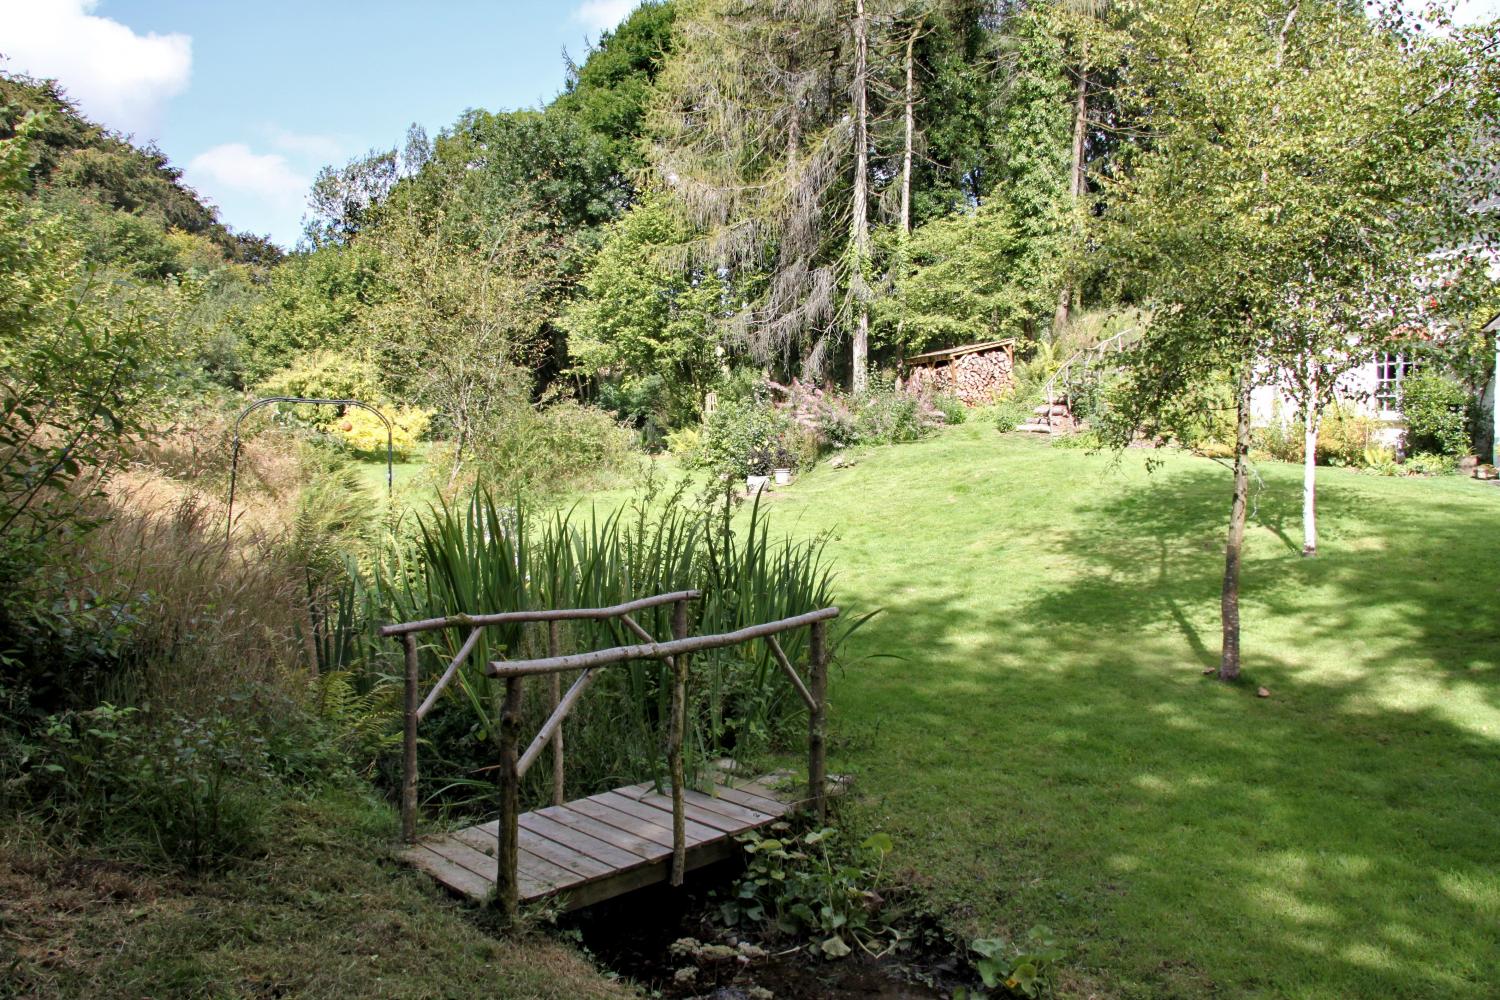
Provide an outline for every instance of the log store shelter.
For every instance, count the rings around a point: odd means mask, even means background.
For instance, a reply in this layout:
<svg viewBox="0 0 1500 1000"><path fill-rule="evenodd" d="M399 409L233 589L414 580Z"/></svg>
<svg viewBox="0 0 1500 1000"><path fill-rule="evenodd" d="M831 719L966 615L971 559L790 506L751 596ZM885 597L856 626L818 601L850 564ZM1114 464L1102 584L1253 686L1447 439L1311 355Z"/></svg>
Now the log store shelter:
<svg viewBox="0 0 1500 1000"><path fill-rule="evenodd" d="M967 405L978 405L991 402L1014 384L1015 339L1002 339L975 343L932 351L906 358L902 362L901 388L914 394L929 391L951 392Z"/></svg>

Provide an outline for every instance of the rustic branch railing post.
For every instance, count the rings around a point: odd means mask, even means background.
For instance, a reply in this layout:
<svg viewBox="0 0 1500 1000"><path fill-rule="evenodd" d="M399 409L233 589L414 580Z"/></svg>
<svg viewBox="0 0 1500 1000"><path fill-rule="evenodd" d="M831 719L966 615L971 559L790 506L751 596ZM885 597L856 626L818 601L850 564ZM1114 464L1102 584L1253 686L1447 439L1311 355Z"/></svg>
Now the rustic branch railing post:
<svg viewBox="0 0 1500 1000"><path fill-rule="evenodd" d="M670 885L681 886L685 875L685 778L683 756L683 748L686 724L686 686L688 653L679 653L665 661L672 671L672 694L669 730L669 763L671 772L673 820L673 855ZM674 640L688 638L688 609L685 600L674 603L671 626Z"/></svg>
<svg viewBox="0 0 1500 1000"><path fill-rule="evenodd" d="M405 657L405 678L403 775L401 791L401 819L403 839L409 844L416 840L417 796L417 755L419 659L416 633L408 633L403 638Z"/></svg>
<svg viewBox="0 0 1500 1000"><path fill-rule="evenodd" d="M500 757L498 775L500 798L500 812L497 833L497 863L495 901L508 923L514 923L518 913L519 888L518 877L519 853L519 787L518 750L523 678L519 675L505 678L505 693L500 719Z"/></svg>
<svg viewBox="0 0 1500 1000"><path fill-rule="evenodd" d="M557 806L566 804L564 768L565 767L563 726L559 724L556 728L551 739L553 771L553 804ZM548 656L554 657L560 654L560 621L548 622ZM549 676L550 709L553 713L558 709L561 699L561 677L559 673L554 673Z"/></svg>
<svg viewBox="0 0 1500 1000"><path fill-rule="evenodd" d="M809 792L813 809L820 823L825 821L827 813L826 790L826 704L828 651L825 621L819 620L810 625L809 665L810 669L808 687L813 702L809 712L808 767Z"/></svg>
<svg viewBox="0 0 1500 1000"><path fill-rule="evenodd" d="M492 625L549 622L546 659L491 660L483 666L486 677L505 680L497 716L499 759L496 778L500 798L493 903L507 921L516 920L520 897L520 778L550 745L554 759L554 801L564 805L562 724L601 667L645 658L663 662L671 676L670 716L667 722L667 749L671 781L672 855L669 876L672 885L682 885L686 870L686 756L689 658L693 653L765 639L772 655L809 710L809 804L820 821L827 820L826 729L827 670L830 658L826 623L841 614L836 606L712 635L690 636L688 602L701 596L695 590L640 599L608 608L566 609L452 616L381 626L381 636L401 636L405 653L405 752L401 808L403 837L414 842L417 823L417 730L422 719L480 641L482 629ZM583 653L561 654L560 621L616 618L642 642ZM471 631L424 702L419 699L419 632L462 626ZM551 714L522 754L519 740L525 677L536 674L550 674ZM775 636L810 625L808 684L804 684ZM630 616L634 611L671 604L671 639L659 643ZM582 671L565 693L561 692L560 673Z"/></svg>

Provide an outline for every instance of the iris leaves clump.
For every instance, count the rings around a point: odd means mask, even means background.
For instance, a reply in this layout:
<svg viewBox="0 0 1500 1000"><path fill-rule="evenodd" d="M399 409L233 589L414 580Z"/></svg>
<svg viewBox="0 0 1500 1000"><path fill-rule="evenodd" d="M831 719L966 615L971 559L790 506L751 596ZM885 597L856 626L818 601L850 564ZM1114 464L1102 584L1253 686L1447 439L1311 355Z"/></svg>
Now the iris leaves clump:
<svg viewBox="0 0 1500 1000"><path fill-rule="evenodd" d="M634 505L610 512L570 510L534 515L477 492L465 507L440 507L417 519L414 536L381 566L373 589L388 621L411 621L462 613L610 606L657 594L698 589L702 596L689 604L690 635L727 632L833 605L833 575L821 540L777 539L758 504L736 515L727 505L698 509L679 494L663 498L650 491ZM706 762L728 755L745 762L792 743L805 709L763 641L693 655L690 664L687 752L691 780ZM603 668L565 723L568 794L587 794L634 781L665 778L663 741L670 700L670 674L660 661L640 660ZM548 625L490 626L422 727L424 797L458 808L491 794L499 685L483 676L486 661L549 655ZM640 642L620 620L566 622L559 631L558 653L572 653ZM429 685L458 652L469 631L460 626L422 634L422 675ZM551 710L546 678L527 680L522 734L528 740ZM671 639L671 605L632 616L657 640ZM526 775L522 799L543 802L550 791L550 766L537 766ZM805 666L809 634L802 628L780 636L781 647L800 670ZM846 615L832 623L829 642L833 650L861 621ZM564 689L577 674L562 676Z"/></svg>

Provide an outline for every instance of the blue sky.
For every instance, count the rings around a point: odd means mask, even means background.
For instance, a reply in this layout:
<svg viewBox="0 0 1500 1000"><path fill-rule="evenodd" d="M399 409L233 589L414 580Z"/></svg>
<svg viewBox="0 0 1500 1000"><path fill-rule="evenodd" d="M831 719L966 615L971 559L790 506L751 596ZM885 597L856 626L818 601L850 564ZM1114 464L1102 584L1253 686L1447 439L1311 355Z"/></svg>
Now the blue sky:
<svg viewBox="0 0 1500 1000"><path fill-rule="evenodd" d="M591 39L621 21L637 0L259 0L0 0L0 49L8 71L58 78L89 116L142 141L155 140L198 191L221 209L221 219L237 230L268 234L288 247L297 240L310 182L320 166L399 144L410 122L418 122L434 135L470 106L496 110L539 105L557 93L564 82L563 49L581 60ZM1500 15L1500 0L1462 0L1460 11L1468 19Z"/></svg>
<svg viewBox="0 0 1500 1000"><path fill-rule="evenodd" d="M90 116L143 141L155 140L201 194L220 207L222 220L237 230L266 233L289 247L299 234L307 189L319 166L399 144L412 121L435 134L467 108L505 109L538 105L559 92L564 80L563 49L581 60L590 41L623 18L636 0L363 0L263 0L251 4L212 0L0 0L0 47L7 71L57 77Z"/></svg>

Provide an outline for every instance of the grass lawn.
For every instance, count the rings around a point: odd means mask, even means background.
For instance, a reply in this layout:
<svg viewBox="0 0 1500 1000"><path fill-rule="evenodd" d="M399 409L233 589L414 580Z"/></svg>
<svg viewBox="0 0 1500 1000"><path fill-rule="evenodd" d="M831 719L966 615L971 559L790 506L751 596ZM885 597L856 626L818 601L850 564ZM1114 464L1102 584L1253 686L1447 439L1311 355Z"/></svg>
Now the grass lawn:
<svg viewBox="0 0 1500 1000"><path fill-rule="evenodd" d="M1229 688L1201 675L1217 662L1219 593L1229 474L1211 461L1170 453L1154 474L1137 451L1115 461L970 424L919 444L874 450L851 469L820 468L774 498L777 524L798 534L830 531L842 598L850 609L884 608L847 646L833 684L834 767L857 775L864 817L894 834L900 860L959 928L987 936L1048 924L1071 949L1067 994L1112 997L1495 997L1500 988L1500 564L1495 557L1500 490L1464 479L1387 480L1344 470L1320 470L1321 556L1300 558L1300 467L1261 465L1243 577L1245 685Z"/></svg>
<svg viewBox="0 0 1500 1000"><path fill-rule="evenodd" d="M361 460L357 464L361 482L372 495L381 498L385 498L387 483L387 467L384 460L377 461ZM400 495L409 490L415 493L415 483L419 476L428 467L425 461L394 462L391 468L392 489L394 493Z"/></svg>
<svg viewBox="0 0 1500 1000"><path fill-rule="evenodd" d="M61 855L26 839L23 827L0 828L0 997L52 998L231 997L363 998L500 997L608 1000L632 995L605 979L573 949L540 937L508 942L480 926L473 911L446 897L428 878L393 862L393 811L360 793L331 791L306 802L284 802L268 824L273 839L265 856L220 873L195 877L167 875L74 854Z"/></svg>

